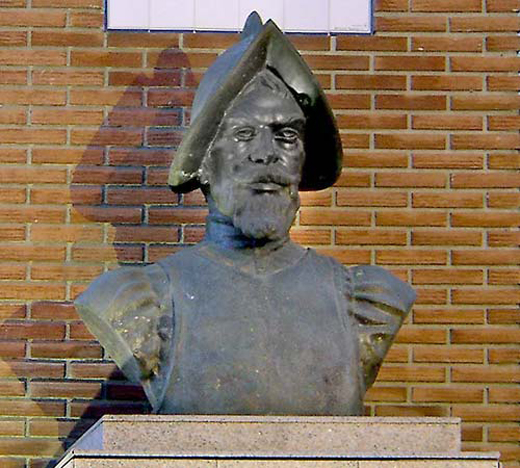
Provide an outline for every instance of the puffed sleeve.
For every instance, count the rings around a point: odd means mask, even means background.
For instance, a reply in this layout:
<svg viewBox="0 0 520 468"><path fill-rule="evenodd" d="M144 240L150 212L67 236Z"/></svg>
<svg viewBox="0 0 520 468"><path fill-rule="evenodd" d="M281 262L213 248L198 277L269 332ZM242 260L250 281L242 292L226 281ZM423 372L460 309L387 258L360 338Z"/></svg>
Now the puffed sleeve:
<svg viewBox="0 0 520 468"><path fill-rule="evenodd" d="M100 276L75 300L75 305L83 321L129 380L141 383L153 408L159 409L166 386L171 362L174 321L172 296L168 278L160 265L154 264L146 267L127 267L108 272Z"/></svg>
<svg viewBox="0 0 520 468"><path fill-rule="evenodd" d="M354 318L358 331L360 354L360 359L364 377L366 390L370 387L376 378L381 364L403 322L410 310L416 297L414 290L406 283L400 280L391 273L380 267L365 265L345 269L347 288L348 313Z"/></svg>

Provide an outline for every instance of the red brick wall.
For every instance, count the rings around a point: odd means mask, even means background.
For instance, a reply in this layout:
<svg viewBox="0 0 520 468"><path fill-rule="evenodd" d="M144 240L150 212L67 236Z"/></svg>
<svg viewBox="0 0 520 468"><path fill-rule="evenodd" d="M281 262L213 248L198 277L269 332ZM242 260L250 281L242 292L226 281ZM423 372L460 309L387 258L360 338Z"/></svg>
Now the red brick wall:
<svg viewBox="0 0 520 468"><path fill-rule="evenodd" d="M345 168L339 183L330 190L305 195L293 237L348 264L375 263L389 268L415 286L420 295L411 317L402 330L367 401L370 415L461 416L465 450L501 450L504 467L520 467L519 310L519 234L519 94L519 0L378 0L375 36L321 37L293 37L296 44L323 83L338 117L345 148ZM189 118L189 108L198 79L217 54L236 40L234 35L142 33L104 33L102 0L0 0L0 329L0 463L2 467L42 467L104 412L147 411L141 390L127 384L79 319L70 302L90 280L118 263L151 262L201 238L205 213L201 194L173 195L165 185L168 164Z"/></svg>

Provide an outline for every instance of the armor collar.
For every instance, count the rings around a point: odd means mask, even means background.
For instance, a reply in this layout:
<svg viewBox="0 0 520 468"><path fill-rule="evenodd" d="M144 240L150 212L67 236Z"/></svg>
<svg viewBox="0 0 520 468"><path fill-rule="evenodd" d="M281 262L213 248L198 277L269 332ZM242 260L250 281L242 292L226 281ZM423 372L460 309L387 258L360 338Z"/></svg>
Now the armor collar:
<svg viewBox="0 0 520 468"><path fill-rule="evenodd" d="M207 217L205 241L201 243L199 252L206 257L239 269L245 273L256 275L265 275L272 274L294 265L305 256L308 250L290 241L289 236L283 239L275 241L260 241L245 237L231 222L228 218L218 213L212 213Z"/></svg>

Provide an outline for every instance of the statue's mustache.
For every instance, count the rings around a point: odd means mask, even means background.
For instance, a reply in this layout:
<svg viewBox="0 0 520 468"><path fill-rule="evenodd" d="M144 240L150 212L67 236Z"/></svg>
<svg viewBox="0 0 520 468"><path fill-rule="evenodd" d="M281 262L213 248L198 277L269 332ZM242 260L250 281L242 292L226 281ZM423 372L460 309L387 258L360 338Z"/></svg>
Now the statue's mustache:
<svg viewBox="0 0 520 468"><path fill-rule="evenodd" d="M289 186L297 183L299 179L295 176L292 176L281 171L275 171L271 170L269 171L263 171L261 172L257 171L246 174L243 174L240 176L239 183L243 185L247 185L261 183L271 183L279 185L283 187Z"/></svg>

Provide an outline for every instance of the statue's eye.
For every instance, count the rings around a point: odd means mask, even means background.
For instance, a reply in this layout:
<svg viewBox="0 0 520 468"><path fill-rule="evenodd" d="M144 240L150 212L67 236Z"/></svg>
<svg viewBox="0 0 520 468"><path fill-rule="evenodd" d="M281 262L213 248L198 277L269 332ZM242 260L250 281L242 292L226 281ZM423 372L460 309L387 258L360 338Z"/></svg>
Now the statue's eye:
<svg viewBox="0 0 520 468"><path fill-rule="evenodd" d="M251 127L242 127L238 128L234 131L233 136L237 141L249 141L253 139L255 135L255 130Z"/></svg>
<svg viewBox="0 0 520 468"><path fill-rule="evenodd" d="M300 136L299 132L295 129L290 127L284 127L276 132L275 136L276 140L277 140L284 143L295 143L298 139Z"/></svg>

